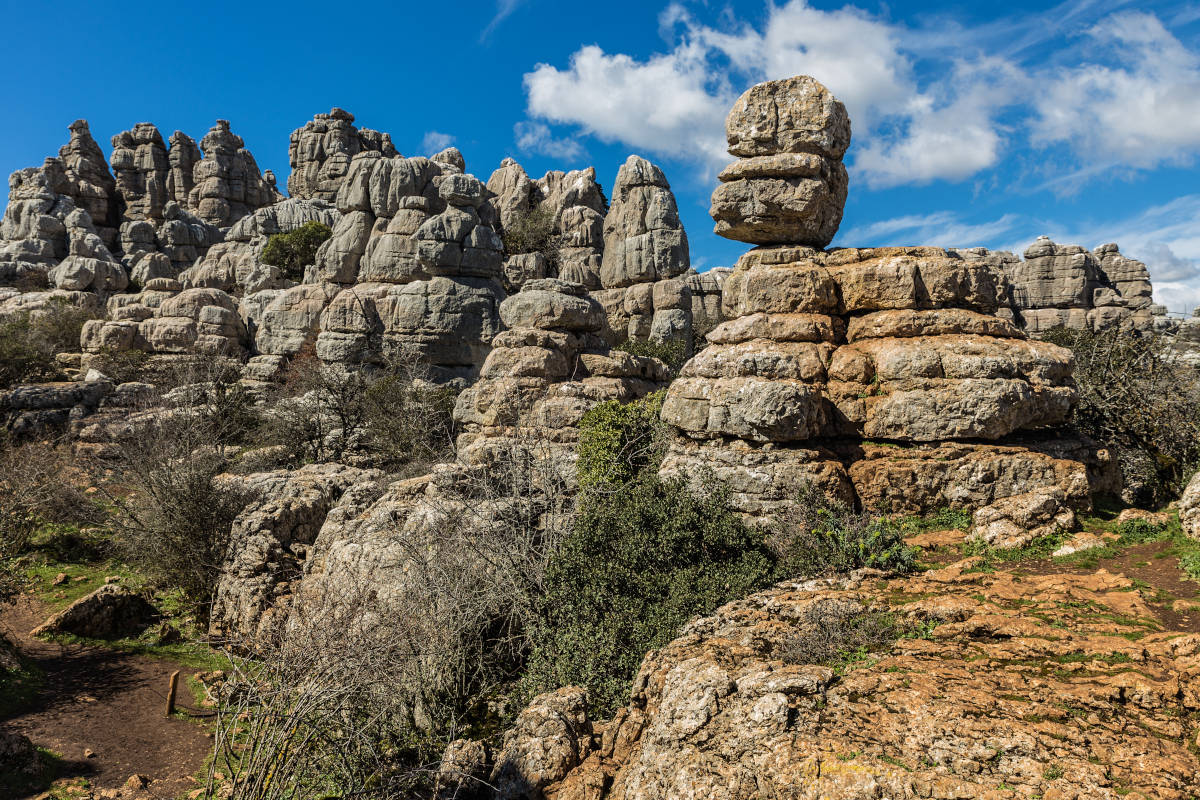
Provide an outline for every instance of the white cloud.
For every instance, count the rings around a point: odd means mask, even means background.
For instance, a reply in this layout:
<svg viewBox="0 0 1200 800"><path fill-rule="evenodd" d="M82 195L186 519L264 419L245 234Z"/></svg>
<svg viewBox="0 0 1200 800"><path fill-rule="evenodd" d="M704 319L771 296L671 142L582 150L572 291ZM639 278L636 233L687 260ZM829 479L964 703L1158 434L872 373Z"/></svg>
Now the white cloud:
<svg viewBox="0 0 1200 800"><path fill-rule="evenodd" d="M1151 168L1163 162L1190 158L1200 146L1200 56L1188 49L1150 13L1128 12L1110 16L1089 29L1090 53L1117 60L1117 66L1089 62L1065 71L1062 75L1043 84L1035 99L1037 114L1032 136L1035 143L1067 142L1082 156L1138 168Z"/></svg>
<svg viewBox="0 0 1200 800"><path fill-rule="evenodd" d="M1063 193L1102 176L1189 158L1200 149L1200 57L1167 30L1156 16L1140 12L1112 13L1124 0L1070 0L1043 12L968 27L951 19L930 18L920 27L903 26L849 5L829 11L812 7L807 0L789 0L779 5L768 1L766 19L756 27L723 11L720 26L703 24L681 3L670 3L659 16L660 31L670 44L668 51L643 58L581 46L564 68L542 63L524 77L530 117L577 127L581 132L648 152L691 160L711 170L725 163L722 121L738 91L762 80L807 73L824 82L846 105L854 123L854 143L847 158L853 175L873 188L963 180L999 164L1015 146L1068 144L1071 164L1041 163L1046 188ZM1061 38L1079 29L1088 47L1062 47Z"/></svg>
<svg viewBox="0 0 1200 800"><path fill-rule="evenodd" d="M582 155L583 149L577 140L569 138L555 138L547 124L525 121L517 123L513 128L517 147L523 152L543 155L553 158L568 160L575 159Z"/></svg>
<svg viewBox="0 0 1200 800"><path fill-rule="evenodd" d="M571 56L569 69L561 70L549 64L540 64L524 78L531 115L555 122L579 125L583 131L607 142L618 141L648 152L711 161L723 159L724 145L722 122L731 98L711 93L704 47L685 43L667 55L660 55L640 62L625 54L608 54L596 46L585 46Z"/></svg>
<svg viewBox="0 0 1200 800"><path fill-rule="evenodd" d="M925 215L908 215L883 220L846 230L839 236L839 240L859 246L904 246L918 244L946 247L964 247L984 246L1017 227L1020 218L1015 214L1006 214L996 220L975 224L963 222L955 212L943 211Z"/></svg>
<svg viewBox="0 0 1200 800"><path fill-rule="evenodd" d="M426 154L432 155L452 145L454 141L454 137L452 135L436 131L429 131L424 134L422 142L422 151Z"/></svg>

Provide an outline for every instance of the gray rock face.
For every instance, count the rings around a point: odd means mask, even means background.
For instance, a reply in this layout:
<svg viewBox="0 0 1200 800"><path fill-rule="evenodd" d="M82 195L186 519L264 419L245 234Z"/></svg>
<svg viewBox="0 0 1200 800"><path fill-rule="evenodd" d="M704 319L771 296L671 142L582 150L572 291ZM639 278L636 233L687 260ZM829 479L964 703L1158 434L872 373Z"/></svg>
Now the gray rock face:
<svg viewBox="0 0 1200 800"><path fill-rule="evenodd" d="M110 162L124 206L123 216L126 221L161 220L167 201L180 199L169 195L167 186L172 170L167 148L159 131L153 124L144 122L112 137L112 153Z"/></svg>
<svg viewBox="0 0 1200 800"><path fill-rule="evenodd" d="M353 485L378 483L383 475L377 471L356 469L337 464L315 464L293 471L284 470L243 476L227 475L220 478L229 489L244 493L252 499L232 525L227 555L218 584L210 621L210 632L216 635L255 638L270 630L277 621L275 612L286 609L293 583L300 575L308 549L314 542L329 512Z"/></svg>
<svg viewBox="0 0 1200 800"><path fill-rule="evenodd" d="M327 114L317 114L314 119L292 132L289 144L289 160L292 171L287 182L288 193L292 198L319 199L331 203L335 202L339 190L347 175L353 157L362 151L376 151L389 158L397 154L388 134L354 127L354 115L339 108L334 108Z"/></svg>
<svg viewBox="0 0 1200 800"><path fill-rule="evenodd" d="M806 75L758 84L739 97L725 122L730 154L741 158L719 173L721 185L713 192L711 214L716 222L715 232L724 237L756 244L797 244L823 248L831 242L840 224L848 188L848 177L841 159L850 141L850 121L843 105L823 85Z"/></svg>
<svg viewBox="0 0 1200 800"><path fill-rule="evenodd" d="M266 289L279 289L294 286L296 281L285 278L278 267L261 263L261 256L270 236L295 230L311 221L321 222L333 229L342 216L332 206L321 200L290 199L260 209L240 219L226 234L223 241L211 247L196 264L179 275L179 279L187 288L200 286L220 289L236 295L251 294Z"/></svg>
<svg viewBox="0 0 1200 800"><path fill-rule="evenodd" d="M1200 473L1196 474L1188 484L1180 500L1179 507L1180 522L1184 532L1190 538L1200 540Z"/></svg>
<svg viewBox="0 0 1200 800"><path fill-rule="evenodd" d="M69 634L92 638L113 639L136 635L147 626L157 613L138 593L117 584L107 584L81 598L53 616L33 631L32 635Z"/></svg>
<svg viewBox="0 0 1200 800"><path fill-rule="evenodd" d="M552 264L530 258L533 254L509 254L510 263L504 268L511 287L518 290L524 280L555 276L594 289L600 288L600 272L604 241L603 227L607 202L597 181L594 167L570 172L550 171L536 181L530 179L523 168L512 159L505 159L488 180L487 188L494 197L492 203L497 212L501 232L518 224L521 217L531 214L548 216L557 247L557 262Z"/></svg>
<svg viewBox="0 0 1200 800"><path fill-rule="evenodd" d="M605 248L600 278L606 290L673 278L685 272L690 265L687 238L680 221L674 197L660 168L639 157L631 155L619 171L613 193L613 200L604 224Z"/></svg>
<svg viewBox="0 0 1200 800"><path fill-rule="evenodd" d="M1097 331L1116 328L1175 333L1181 324L1167 317L1165 308L1153 304L1150 277L1144 263L1122 256L1116 243L1102 245L1090 252L1079 245L1060 245L1043 236L1026 249L1023 260L1010 253L989 251L983 248L954 251L966 259L989 263L1004 275L1006 285L999 290L999 301L1020 327L1035 335L1058 326Z"/></svg>
<svg viewBox="0 0 1200 800"><path fill-rule="evenodd" d="M375 363L403 350L419 353L433 368L437 379L474 378L487 353L491 339L500 329L498 307L505 294L499 282L502 268L502 243L487 221L496 217L485 186L473 176L457 172L456 158L444 164L425 158L385 158L373 150L356 155L338 194L339 219L332 238L319 249L315 264L306 275L306 282L342 286L344 291L322 316L316 352L326 362Z"/></svg>
<svg viewBox="0 0 1200 800"><path fill-rule="evenodd" d="M120 210L115 182L110 172L102 151L91 135L87 120L74 121L69 128L71 134L69 142L59 150L59 160L63 165L68 183L66 194L74 200L76 207L86 210L105 245L111 248L115 245Z"/></svg>
<svg viewBox="0 0 1200 800"><path fill-rule="evenodd" d="M226 228L252 211L283 199L273 186L265 181L252 155L245 149L243 140L231 132L229 122L225 120L217 120L213 127L199 142L204 157L193 170L194 184L188 196L188 204L202 221L220 228Z"/></svg>
<svg viewBox="0 0 1200 800"><path fill-rule="evenodd" d="M75 209L74 202L59 191L67 189L65 172L57 159L47 159L43 167L23 169L13 173L9 179L9 204L0 225L0 283L31 288L44 288L49 285L48 271L68 254L68 237L65 220Z"/></svg>

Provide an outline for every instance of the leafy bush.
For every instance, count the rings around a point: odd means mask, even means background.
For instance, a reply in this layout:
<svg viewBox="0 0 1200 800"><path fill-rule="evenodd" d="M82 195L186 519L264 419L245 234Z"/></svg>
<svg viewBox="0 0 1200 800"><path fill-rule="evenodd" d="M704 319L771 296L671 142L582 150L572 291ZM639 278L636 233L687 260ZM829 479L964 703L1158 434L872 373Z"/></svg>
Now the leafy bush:
<svg viewBox="0 0 1200 800"><path fill-rule="evenodd" d="M633 355L656 358L666 364L672 376L676 376L688 360L687 343L682 339L675 338L662 342L653 342L646 340L628 339L615 348L627 352Z"/></svg>
<svg viewBox="0 0 1200 800"><path fill-rule="evenodd" d="M773 559L761 538L728 509L720 493L693 494L681 481L664 481L649 472L613 492L588 492L582 497L574 529L547 566L542 612L531 633L532 646L525 681L531 692L571 684L587 686L593 710L604 718L626 702L629 684L646 652L669 643L686 621L765 586L771 580Z"/></svg>
<svg viewBox="0 0 1200 800"><path fill-rule="evenodd" d="M83 324L96 315L86 310L73 306L64 300L55 300L44 309L10 315L0 319L0 387L6 388L23 383L61 379L61 371L55 358L58 353L78 351Z"/></svg>
<svg viewBox="0 0 1200 800"><path fill-rule="evenodd" d="M915 567L918 550L903 544L904 528L900 522L856 511L841 503L830 501L817 490L809 488L802 492L793 506L777 525L771 541L780 556L779 577L804 577L843 573L866 567L892 572L909 572Z"/></svg>
<svg viewBox="0 0 1200 800"><path fill-rule="evenodd" d="M1168 339L1156 336L1116 330L1099 333L1057 327L1043 335L1046 340L1073 350L1076 360L1075 379L1080 398L1073 422L1083 433L1113 449L1123 478L1125 500L1143 505L1161 504L1178 494L1200 460L1200 373L1178 360Z"/></svg>
<svg viewBox="0 0 1200 800"><path fill-rule="evenodd" d="M629 684L645 653L670 641L687 620L762 587L772 578L773 557L759 534L748 529L719 492L694 492L681 481L659 479L657 471L662 454L661 424L658 417L663 395L659 393L627 405L611 402L597 405L582 420L578 473L581 486L573 528L547 563L543 594L529 633L531 647L524 682L529 693L568 684L586 685L597 714L608 715L624 702Z"/></svg>
<svg viewBox="0 0 1200 800"><path fill-rule="evenodd" d="M504 226L502 237L505 254L509 256L530 253L541 253L552 268L552 274L559 261L559 237L556 232L556 219L553 211L548 205L540 205L532 209L516 215Z"/></svg>
<svg viewBox="0 0 1200 800"><path fill-rule="evenodd" d="M265 264L278 267L283 277L290 280L302 281L305 268L315 263L316 253L320 246L332 236L332 229L323 223L313 220L291 231L272 235L263 250L260 260Z"/></svg>
<svg viewBox="0 0 1200 800"><path fill-rule="evenodd" d="M578 468L580 485L585 488L601 486L606 487L618 487L633 480L641 473L651 469L656 470L662 458L666 442L666 430L659 417L666 391L659 391L626 405L614 400L598 404L586 413L580 423L579 455Z"/></svg>

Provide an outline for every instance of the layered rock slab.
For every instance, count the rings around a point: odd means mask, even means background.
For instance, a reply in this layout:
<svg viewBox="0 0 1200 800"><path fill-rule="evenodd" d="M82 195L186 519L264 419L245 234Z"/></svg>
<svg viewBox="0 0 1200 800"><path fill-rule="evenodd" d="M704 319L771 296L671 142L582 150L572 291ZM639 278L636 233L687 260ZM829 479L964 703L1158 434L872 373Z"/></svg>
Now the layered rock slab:
<svg viewBox="0 0 1200 800"><path fill-rule="evenodd" d="M678 797L741 798L984 797L1116 798L1131 793L1182 800L1200 790L1193 717L1200 708L1200 636L1166 630L1129 579L1107 574L1038 576L972 573L969 561L907 579L882 580L877 573L779 587L734 603L689 624L673 643L648 655L635 679L629 705L603 724L578 714L570 730L544 743L541 752L558 760L513 759L530 765L529 779L557 800L665 800ZM864 664L843 674L795 656L819 619L883 613L933 630L930 638L898 638Z"/></svg>

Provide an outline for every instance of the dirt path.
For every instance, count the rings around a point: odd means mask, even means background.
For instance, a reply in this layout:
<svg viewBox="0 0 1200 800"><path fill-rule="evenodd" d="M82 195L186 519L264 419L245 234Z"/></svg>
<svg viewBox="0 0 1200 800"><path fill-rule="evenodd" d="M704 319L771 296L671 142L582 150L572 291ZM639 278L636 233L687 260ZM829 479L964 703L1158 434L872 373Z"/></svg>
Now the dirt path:
<svg viewBox="0 0 1200 800"><path fill-rule="evenodd" d="M64 777L86 777L94 788L118 788L134 773L152 778L151 793L169 799L197 786L189 777L201 767L212 743L203 726L193 721L165 717L164 710L169 674L181 668L180 704L192 702L182 680L190 671L171 662L89 646L51 643L32 638L27 634L50 613L30 597L20 597L17 604L0 609L0 628L44 674L44 684L33 707L5 721L7 725L30 738L34 744L57 752L65 761ZM95 754L87 759L83 753L90 749Z"/></svg>

